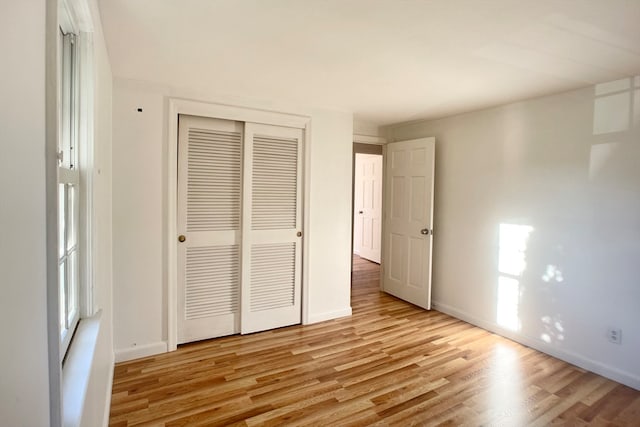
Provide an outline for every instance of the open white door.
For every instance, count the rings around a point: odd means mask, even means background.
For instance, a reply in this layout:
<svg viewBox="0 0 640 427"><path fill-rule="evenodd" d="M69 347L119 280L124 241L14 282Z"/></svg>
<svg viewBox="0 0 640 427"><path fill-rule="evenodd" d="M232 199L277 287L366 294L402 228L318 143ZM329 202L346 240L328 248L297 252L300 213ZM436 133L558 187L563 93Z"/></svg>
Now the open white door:
<svg viewBox="0 0 640 427"><path fill-rule="evenodd" d="M180 115L179 120L178 163L178 197L177 230L179 234L178 255L178 344L232 334L240 332L240 281L242 145L242 123L224 120Z"/></svg>
<svg viewBox="0 0 640 427"><path fill-rule="evenodd" d="M386 144L383 242L383 290L399 298L426 309L431 309L431 270L433 230L433 207L435 138L423 138L412 140Z"/></svg>
<svg viewBox="0 0 640 427"><path fill-rule="evenodd" d="M241 322L241 333L245 334L300 323L301 312L302 196L302 170L303 133L301 129L246 123L245 128L245 151L243 210L245 219L243 223Z"/></svg>
<svg viewBox="0 0 640 427"><path fill-rule="evenodd" d="M354 189L354 252L363 258L379 263L381 258L381 240L382 192L383 164L382 155L357 153L355 162Z"/></svg>

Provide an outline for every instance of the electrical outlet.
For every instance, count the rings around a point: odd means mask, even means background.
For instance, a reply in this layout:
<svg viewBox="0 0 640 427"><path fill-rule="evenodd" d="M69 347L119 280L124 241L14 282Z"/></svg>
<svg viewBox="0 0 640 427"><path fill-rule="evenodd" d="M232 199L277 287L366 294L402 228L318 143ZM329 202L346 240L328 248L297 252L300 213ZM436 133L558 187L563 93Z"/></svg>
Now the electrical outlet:
<svg viewBox="0 0 640 427"><path fill-rule="evenodd" d="M622 334L622 333L621 329L617 328L608 328L607 331L607 337L610 342L616 344L621 344Z"/></svg>

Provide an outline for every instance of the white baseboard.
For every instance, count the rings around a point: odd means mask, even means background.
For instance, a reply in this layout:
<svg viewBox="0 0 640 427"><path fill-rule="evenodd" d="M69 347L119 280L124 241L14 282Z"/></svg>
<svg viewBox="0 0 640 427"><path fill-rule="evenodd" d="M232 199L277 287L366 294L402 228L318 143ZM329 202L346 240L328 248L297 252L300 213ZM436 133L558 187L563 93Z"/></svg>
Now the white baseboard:
<svg viewBox="0 0 640 427"><path fill-rule="evenodd" d="M328 312L310 314L308 320L305 324L311 324L343 317L347 317L352 315L352 310L350 306L341 310L336 310Z"/></svg>
<svg viewBox="0 0 640 427"><path fill-rule="evenodd" d="M541 340L513 332L505 329L494 323L480 319L454 307L433 301L432 305L434 309L499 335L547 354L564 361L618 382L640 391L640 377L614 367L585 357L579 354L569 351L563 349L559 349Z"/></svg>
<svg viewBox="0 0 640 427"><path fill-rule="evenodd" d="M162 341L160 342L152 343L143 345L130 347L128 348L115 350L115 362L117 363L159 354L168 352L167 342Z"/></svg>

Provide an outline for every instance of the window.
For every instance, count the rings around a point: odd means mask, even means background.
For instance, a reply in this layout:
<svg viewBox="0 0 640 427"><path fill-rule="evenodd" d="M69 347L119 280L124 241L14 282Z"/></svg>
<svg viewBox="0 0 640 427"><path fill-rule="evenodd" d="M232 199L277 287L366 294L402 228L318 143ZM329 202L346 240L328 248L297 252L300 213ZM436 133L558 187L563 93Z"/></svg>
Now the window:
<svg viewBox="0 0 640 427"><path fill-rule="evenodd" d="M59 321L62 356L66 352L79 319L80 310L79 301L79 265L80 261L79 250L79 217L80 177L78 159L79 144L78 119L78 64L76 35L61 28L59 36L60 68L59 93L58 197L58 253Z"/></svg>
<svg viewBox="0 0 640 427"><path fill-rule="evenodd" d="M59 328L61 361L65 358L78 322L94 314L93 293L93 226L94 222L93 199L94 84L93 52L91 19L83 0L60 0L58 4L59 27L57 44L58 60L57 81L58 141L57 193L58 235L57 259L58 263L58 304L59 310L56 321Z"/></svg>

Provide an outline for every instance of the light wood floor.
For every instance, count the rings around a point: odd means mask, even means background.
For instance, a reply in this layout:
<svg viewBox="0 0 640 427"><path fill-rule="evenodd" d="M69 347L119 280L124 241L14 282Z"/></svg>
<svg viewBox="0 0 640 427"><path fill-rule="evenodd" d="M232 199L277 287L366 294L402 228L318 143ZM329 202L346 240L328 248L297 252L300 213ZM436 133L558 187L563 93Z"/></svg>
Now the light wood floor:
<svg viewBox="0 0 640 427"><path fill-rule="evenodd" d="M588 372L435 311L424 311L378 291L378 265L356 258L354 265L352 300L353 316L309 326L296 326L245 336L234 336L182 346L177 352L118 364L115 369L110 426L155 425L175 426L254 425L316 425L320 426L409 425L537 426L558 425L640 426L640 392Z"/></svg>

